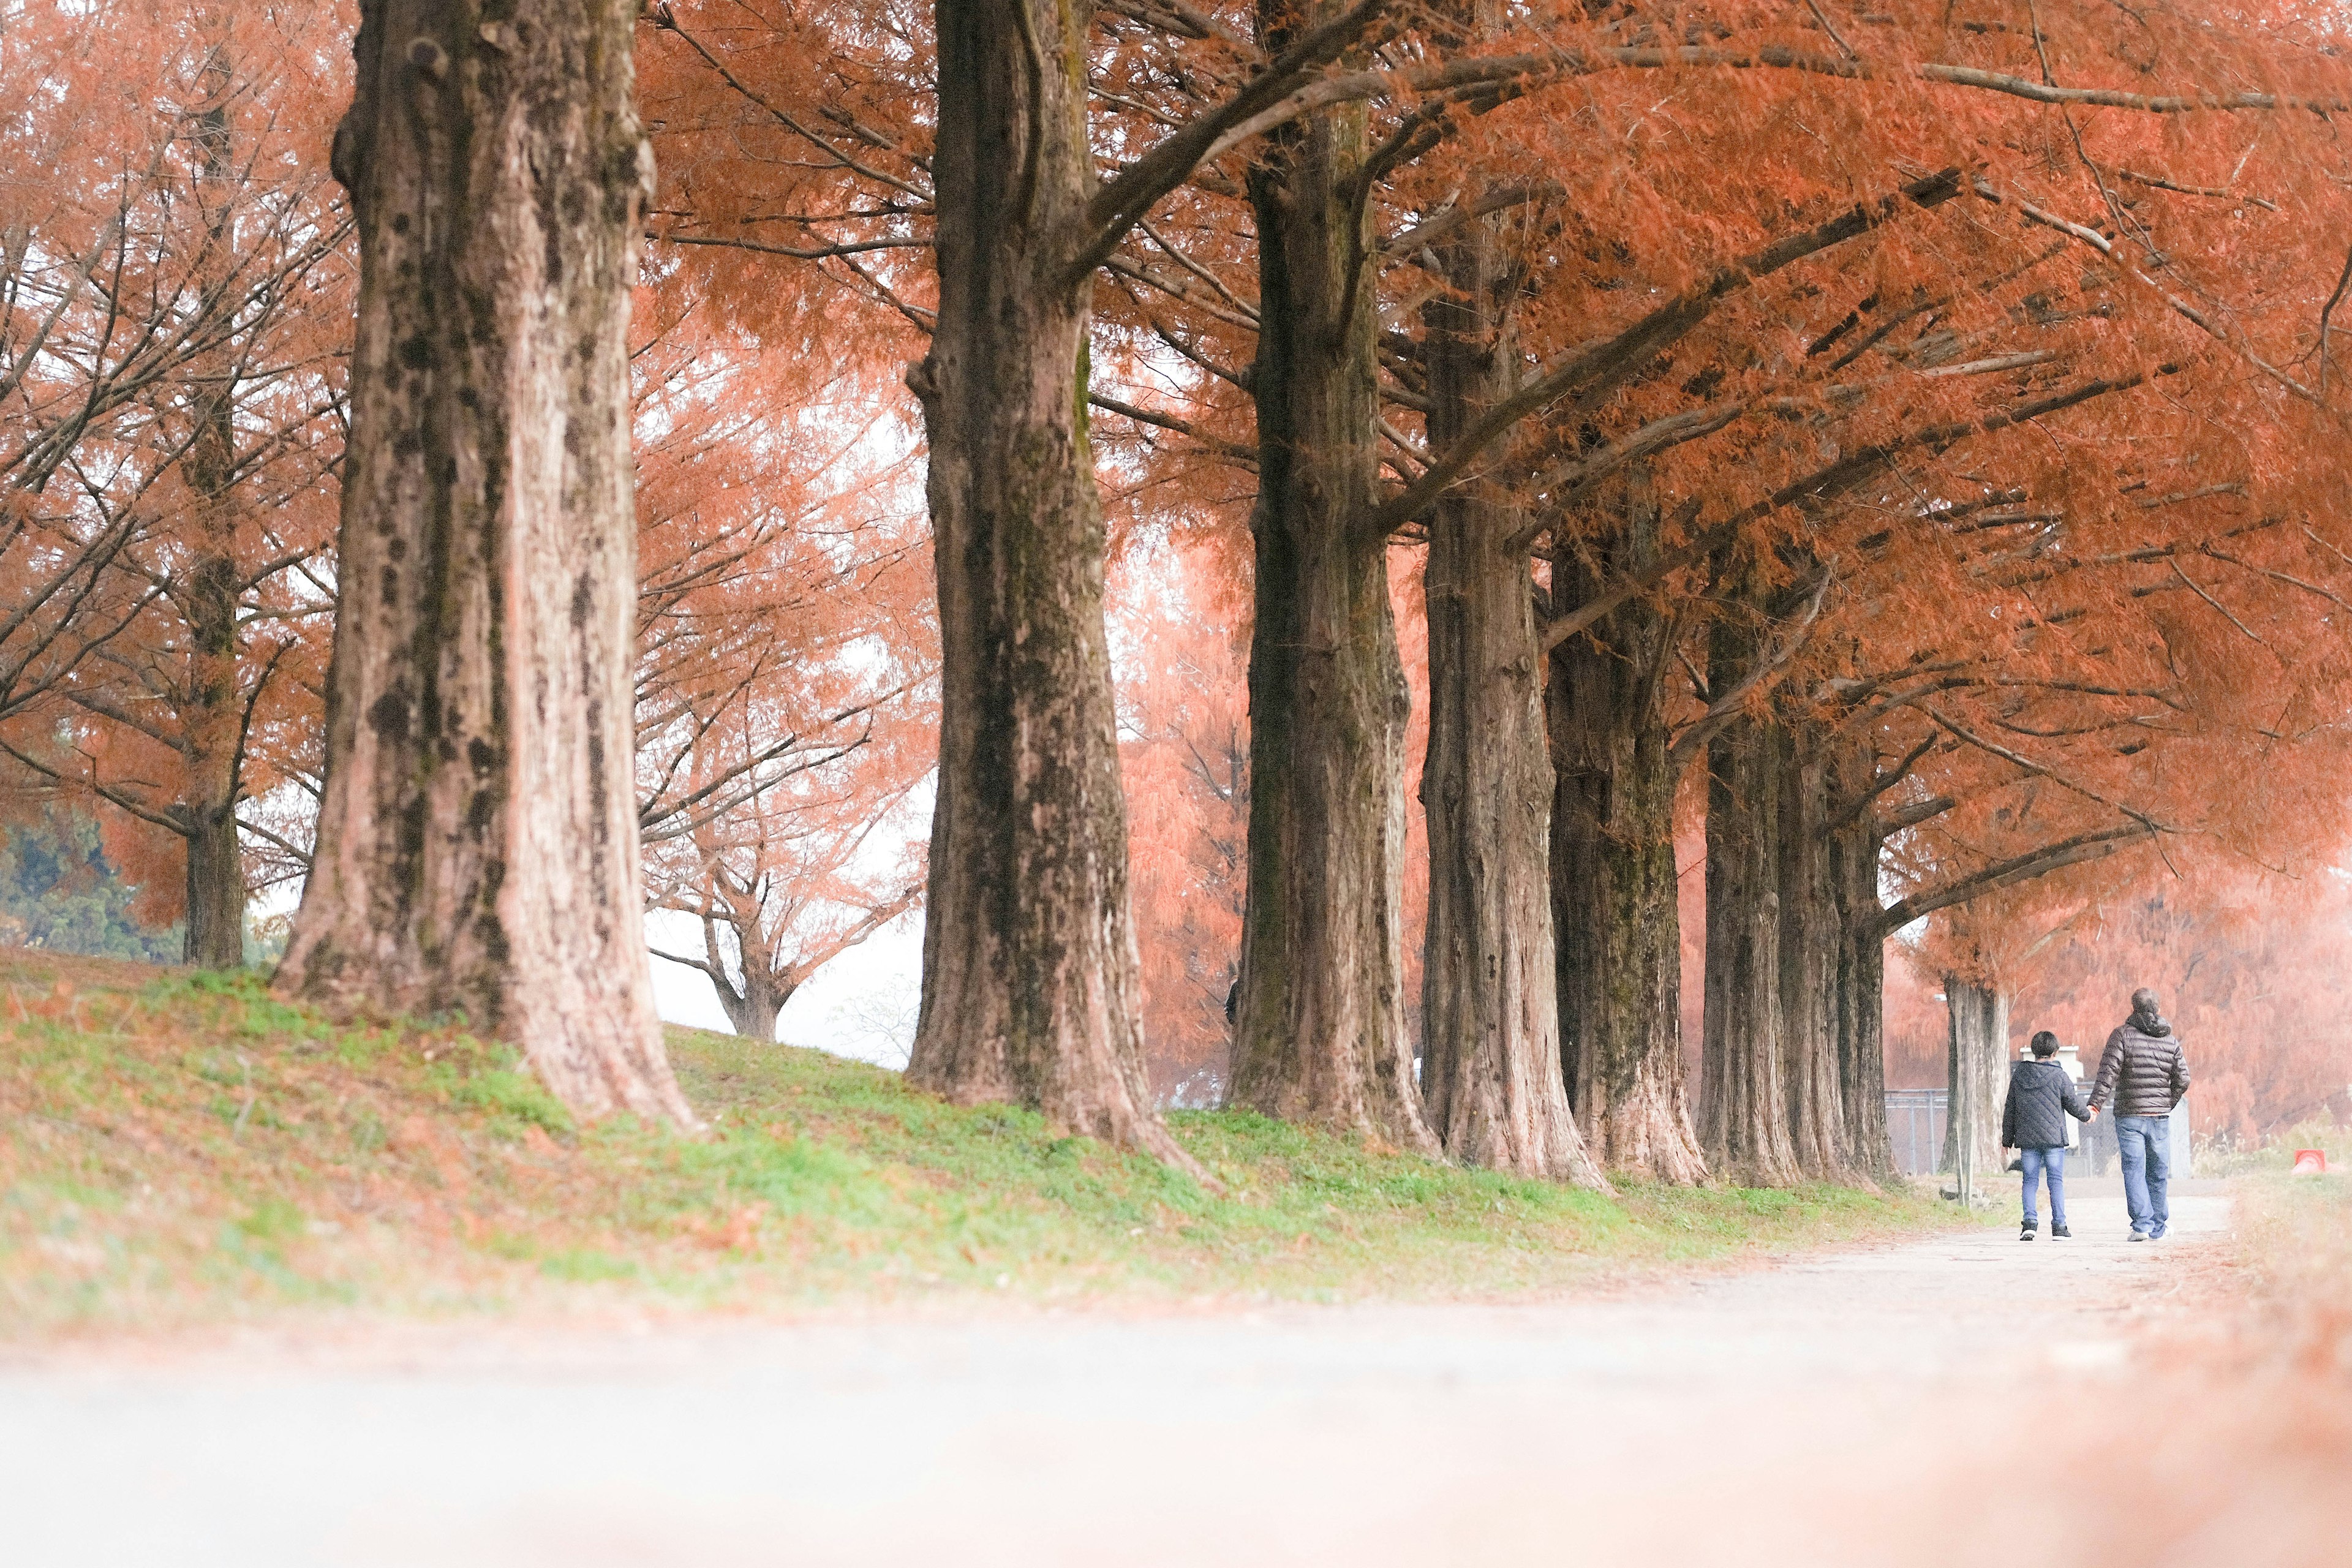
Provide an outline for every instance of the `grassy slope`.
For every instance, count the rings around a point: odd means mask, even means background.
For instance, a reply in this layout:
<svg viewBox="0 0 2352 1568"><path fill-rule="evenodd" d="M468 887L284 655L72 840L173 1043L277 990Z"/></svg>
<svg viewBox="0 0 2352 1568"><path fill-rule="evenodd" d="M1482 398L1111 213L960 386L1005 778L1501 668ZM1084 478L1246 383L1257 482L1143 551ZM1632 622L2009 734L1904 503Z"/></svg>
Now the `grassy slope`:
<svg viewBox="0 0 2352 1568"><path fill-rule="evenodd" d="M1109 1292L1148 1298L1261 1292L1287 1297L1456 1294L1558 1287L1651 1267L1953 1224L1933 1201L1843 1191L1630 1190L1615 1199L1398 1156L1237 1112L1175 1116L1178 1136L1230 1189L1218 1197L1149 1162L1052 1133L1034 1115L1003 1108L958 1109L906 1090L894 1074L820 1053L674 1030L673 1059L715 1133L696 1141L619 1121L578 1130L504 1051L451 1031L342 1028L269 999L257 983L0 949L0 1338L84 1326L183 1324L328 1303L410 1313L644 1301L760 1308L1002 1291L1037 1300Z"/></svg>

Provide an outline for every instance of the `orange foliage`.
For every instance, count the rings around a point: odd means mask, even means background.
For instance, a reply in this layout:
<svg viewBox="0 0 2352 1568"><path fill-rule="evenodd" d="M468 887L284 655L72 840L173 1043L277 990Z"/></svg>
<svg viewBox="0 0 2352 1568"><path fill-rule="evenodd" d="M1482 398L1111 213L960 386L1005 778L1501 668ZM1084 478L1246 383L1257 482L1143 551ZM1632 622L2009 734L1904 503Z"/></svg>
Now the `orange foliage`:
<svg viewBox="0 0 2352 1568"><path fill-rule="evenodd" d="M1226 1005L1236 978L1245 875L1248 742L1244 670L1247 617L1234 615L1229 579L1212 545L1135 552L1127 558L1114 587L1113 629L1118 666L1122 766L1130 810L1130 885L1140 958L1147 1051L1154 1091L1164 1102L1190 1106L1214 1105L1222 1097L1231 1041Z"/></svg>
<svg viewBox="0 0 2352 1568"><path fill-rule="evenodd" d="M142 889L141 913L160 925L180 914L182 847L201 771L234 758L233 800L247 801L258 882L299 874L304 788L315 782L320 689L333 594L331 552L352 270L342 247L349 221L326 167L326 142L349 90L347 9L205 8L148 4L38 9L0 31L0 78L29 89L0 134L0 163L44 175L8 183L0 230L10 237L0 262L0 384L20 370L0 408L0 480L33 526L0 547L31 546L2 591L36 614L13 630L62 633L25 665L0 645L0 735L30 784L100 801L109 855ZM235 616L235 646L213 655L201 647L206 559L226 562L221 616Z"/></svg>
<svg viewBox="0 0 2352 1568"><path fill-rule="evenodd" d="M2171 973L2215 1052L2211 1121L2250 1135L2344 1074L2324 974L2280 1002L2255 977L2319 964L2347 838L2352 535L2337 286L2352 226L2352 176L2325 117L2221 96L2342 97L2334 10L2057 3L2018 16L1912 0L1861 10L1736 0L1727 5L1515 6L1496 36L1463 45L1433 9L1396 8L1365 116L1399 153L1366 192L1386 403L1378 441L1391 497L1442 464L1526 508L1538 540L1611 581L1623 518L1608 488L1638 462L1659 500L1673 567L1627 585L1674 615L1682 639L1670 719L1688 727L1721 699L1698 667L1710 619L1751 618L1786 657L1731 705L1865 743L1884 776L1887 893L1935 916L1897 942L1921 972L1998 974L2053 1018L2099 1007L2116 964ZM794 970L907 890L898 815L929 765L934 639L904 365L923 353L929 302L931 10L918 0L674 0L647 14L639 74L660 175L635 330L642 563L639 780L656 901L710 918L709 963ZM175 586L195 515L182 462L188 380L236 363L251 433L233 529L249 618L238 663L260 877L299 871L302 786L315 769L345 277L322 147L343 87L344 12L179 12L156 2L65 11L0 31L0 79L50 84L0 126L0 162L46 173L0 193L0 732L57 782L108 790L116 849L168 903L186 651ZM1213 1097L1243 894L1249 553L1256 275L1243 142L1219 150L1099 269L1086 385L1110 530L1135 903L1156 1087L1187 1102ZM1623 353L1468 455L1430 451L1418 307L1444 283L1433 237L1475 205L1525 274L1509 328L1526 380ZM1233 93L1258 68L1252 5L1097 10L1091 121L1108 179ZM1413 546L1427 509L1404 508L1391 574L1414 709L1406 799L1422 763L1428 677ZM1941 1013L1890 963L1890 1081L1940 1081ZM177 348L104 349L116 306L161 331L227 265L247 304ZM184 124L226 58L240 174L233 188L200 177ZM1427 847L1414 801L1405 858L1409 1009L1416 1010ZM1700 877L1685 874L1685 984L1697 992ZM55 301L69 353L18 358ZM1775 260L1768 248L1860 214L1835 243ZM1543 66L1475 82L1482 60L1520 53ZM1752 566L1760 603L1731 604L1725 582ZM101 252L122 258L120 284L89 288ZM234 257L205 243L229 201Z"/></svg>

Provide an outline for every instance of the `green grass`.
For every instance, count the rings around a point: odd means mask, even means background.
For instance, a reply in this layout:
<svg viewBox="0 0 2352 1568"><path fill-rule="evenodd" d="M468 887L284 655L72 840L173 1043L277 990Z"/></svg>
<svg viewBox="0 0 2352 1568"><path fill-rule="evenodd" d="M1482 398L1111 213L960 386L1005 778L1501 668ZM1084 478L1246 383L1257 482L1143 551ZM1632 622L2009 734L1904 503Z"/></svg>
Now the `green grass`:
<svg viewBox="0 0 2352 1568"><path fill-rule="evenodd" d="M0 953L0 1334L184 1322L342 1305L410 1314L614 1303L782 1310L845 1300L1429 1297L1544 1289L1965 1222L1931 1198L1823 1187L1785 1191L1627 1187L1613 1197L1437 1163L1238 1112L1177 1112L1171 1125L1223 1192L1148 1160L1055 1132L1035 1114L1008 1107L957 1108L908 1089L896 1074L821 1053L682 1030L670 1033L673 1059L710 1133L691 1139L622 1119L578 1128L506 1049L451 1029L344 1028L268 997L257 981Z"/></svg>

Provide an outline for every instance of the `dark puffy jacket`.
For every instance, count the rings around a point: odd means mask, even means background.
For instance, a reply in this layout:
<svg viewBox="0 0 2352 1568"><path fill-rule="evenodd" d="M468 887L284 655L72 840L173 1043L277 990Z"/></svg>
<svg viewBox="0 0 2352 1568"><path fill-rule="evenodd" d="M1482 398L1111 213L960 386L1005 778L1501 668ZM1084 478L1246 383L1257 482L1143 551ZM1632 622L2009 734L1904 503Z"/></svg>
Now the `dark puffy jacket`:
<svg viewBox="0 0 2352 1568"><path fill-rule="evenodd" d="M2086 1121L2089 1118L2088 1107L2063 1068L2055 1062L2037 1059L2014 1062L2003 1112L2000 1140L2003 1148L2062 1149L2067 1142L2066 1115Z"/></svg>
<svg viewBox="0 0 2352 1568"><path fill-rule="evenodd" d="M2163 1034L2150 1034L2128 1020L2111 1034L2105 1049L2090 1104L2095 1110L2113 1103L2115 1114L2121 1117L2167 1117L2189 1088L2189 1073L2179 1041L2165 1026Z"/></svg>

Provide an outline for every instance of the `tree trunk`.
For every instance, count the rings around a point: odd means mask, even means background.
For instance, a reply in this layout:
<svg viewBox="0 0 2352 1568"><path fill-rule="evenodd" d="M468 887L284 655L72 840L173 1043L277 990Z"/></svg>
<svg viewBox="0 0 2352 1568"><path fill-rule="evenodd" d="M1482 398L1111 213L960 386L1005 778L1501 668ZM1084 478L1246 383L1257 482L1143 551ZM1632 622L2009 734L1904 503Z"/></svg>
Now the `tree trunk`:
<svg viewBox="0 0 2352 1568"><path fill-rule="evenodd" d="M773 944L767 942L754 915L749 920L706 911L702 919L706 955L699 966L709 978L737 1036L769 1041L776 1040L779 1015L798 984L780 978ZM740 983L730 975L719 933L721 925L735 936Z"/></svg>
<svg viewBox="0 0 2352 1568"><path fill-rule="evenodd" d="M1420 793L1427 813L1430 886L1423 983L1422 1079L1430 1122L1451 1157L1470 1164L1605 1187L1585 1148L1562 1086L1548 830L1554 779L1544 735L1542 654L1537 639L1531 578L1525 550L1508 543L1521 519L1516 510L1467 487L1454 491L1435 509L1424 575L1429 626L1430 733ZM1426 307L1431 446L1443 450L1510 390L1514 362L1504 319L1517 284L1485 219L1445 251L1450 289Z"/></svg>
<svg viewBox="0 0 2352 1568"><path fill-rule="evenodd" d="M1946 976L1949 1049L1948 1063L1948 1110L1944 1168L1964 1178L1963 1193L1973 1197L1986 1194L1999 1173L2000 1117L2006 1087L2010 998L1997 984Z"/></svg>
<svg viewBox="0 0 2352 1568"><path fill-rule="evenodd" d="M247 888L236 816L245 732L238 624L239 571L235 548L233 424L227 389L214 387L196 400L197 428L181 465L195 500L191 554L172 591L189 638L186 680L178 699L184 772L182 798L169 814L185 847L184 962L205 969L242 968Z"/></svg>
<svg viewBox="0 0 2352 1568"><path fill-rule="evenodd" d="M1778 768L1780 1044L1790 1142L1800 1171L1812 1180L1843 1181L1850 1178L1836 1016L1835 985L1841 942L1829 847L1827 764L1819 732L1779 722L1770 726Z"/></svg>
<svg viewBox="0 0 2352 1568"><path fill-rule="evenodd" d="M1766 724L1743 715L1727 722L1708 745L1709 789L1706 826L1706 931L1702 1052L1701 1135L1713 1169L1746 1185L1792 1185L1799 1174L1787 1131L1780 1043L1778 826L1780 773ZM1759 653L1759 639L1742 626L1720 621L1710 635L1709 679L1720 688L1735 680Z"/></svg>
<svg viewBox="0 0 2352 1568"><path fill-rule="evenodd" d="M1402 1018L1402 732L1409 705L1390 600L1384 536L1372 529L1378 395L1366 217L1349 184L1365 152L1365 110L1354 104L1307 115L1271 134L1248 180L1259 245L1261 325L1252 384L1258 415L1260 491L1254 513L1255 613L1250 662L1251 780L1247 889L1230 1102L1283 1119L1370 1135L1417 1152L1439 1152L1422 1108ZM1278 52L1306 15L1288 0L1265 0L1259 11L1260 47Z"/></svg>
<svg viewBox="0 0 2352 1568"><path fill-rule="evenodd" d="M782 1008L789 1000L793 988L780 986L755 967L746 969L742 991L724 983L716 988L735 1033L743 1037L772 1042L778 1038L778 1023Z"/></svg>
<svg viewBox="0 0 2352 1568"><path fill-rule="evenodd" d="M1104 531L1084 420L1089 278L1074 275L1094 173L1085 132L1087 8L1034 0L942 0L938 8L939 133L934 155L940 311L930 351L908 376L924 408L943 661L940 760L929 864L921 1014L907 1078L956 1102L1011 1101L1041 1110L1055 1125L1189 1165L1152 1109L1143 1064L1138 957L1129 904L1127 836L1103 604Z"/></svg>
<svg viewBox="0 0 2352 1568"><path fill-rule="evenodd" d="M356 100L335 134L334 168L354 201L362 266L321 807L315 858L278 989L345 1013L462 1015L472 1028L516 1042L561 1100L583 1116L621 1110L691 1123L661 1046L643 923L630 708L635 589L626 334L651 154L632 106L634 5L519 0L496 22L456 0L366 0L356 43Z"/></svg>
<svg viewBox="0 0 2352 1568"><path fill-rule="evenodd" d="M1670 652L1667 619L1637 599L1553 649L1549 659L1549 734L1558 782L1553 799L1551 900L1559 942L1558 986L1564 1067L1570 1096L1592 1153L1606 1168L1674 1184L1699 1184L1707 1172L1688 1113L1681 1036L1681 940L1673 816L1678 770L1670 757L1663 694ZM1606 570L1638 570L1655 552L1656 513L1638 489ZM1563 611L1601 586L1593 573L1563 551L1554 563L1554 608Z"/></svg>
<svg viewBox="0 0 2352 1568"><path fill-rule="evenodd" d="M1874 783L1876 764L1867 743L1839 740L1831 752L1832 796L1839 817L1829 837L1830 881L1835 904L1839 942L1834 992L1841 1100L1846 1121L1844 1145L1856 1172L1885 1182L1896 1174L1885 1110L1884 1026L1885 931L1879 885L1883 829L1876 813L1863 797Z"/></svg>
<svg viewBox="0 0 2352 1568"><path fill-rule="evenodd" d="M177 715L185 749L184 795L169 816L184 840L184 962L203 968L242 968L247 888L236 814L245 733L238 617L241 571L236 556L235 391L233 354L211 355L187 390L194 428L180 467L194 501L188 537L191 552L172 586L174 605L188 626L188 664ZM235 238L226 226L236 205L227 184L236 177L226 101L232 80L225 45L215 47L204 74L216 100L195 116L196 140L204 153L203 181L214 188L216 218L209 229L218 268L228 266Z"/></svg>

